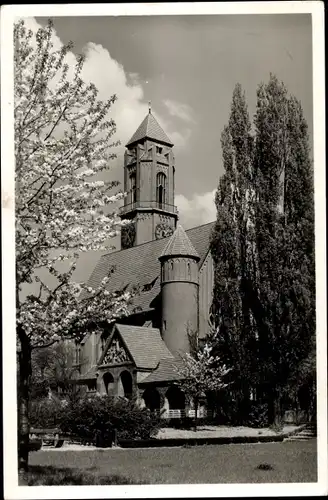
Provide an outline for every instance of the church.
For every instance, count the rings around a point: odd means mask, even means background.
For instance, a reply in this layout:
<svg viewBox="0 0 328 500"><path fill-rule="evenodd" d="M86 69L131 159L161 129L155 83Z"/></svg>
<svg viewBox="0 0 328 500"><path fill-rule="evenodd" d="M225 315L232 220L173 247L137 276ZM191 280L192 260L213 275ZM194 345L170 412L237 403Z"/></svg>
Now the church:
<svg viewBox="0 0 328 500"><path fill-rule="evenodd" d="M210 236L215 222L192 228L186 231L178 223L178 209L174 204L175 192L175 160L172 143L149 109L149 112L127 144L124 159L124 190L127 194L119 215L126 222L121 231L121 250L108 253L101 257L89 279L89 286L96 288L105 276L112 271L107 290L114 292L136 286L140 291L134 296L131 314L110 326L105 332L87 334L78 347L76 353L77 382L85 387L85 391L120 396L136 400L142 406L146 406L152 410L161 410L164 416L173 418L187 411L191 417L193 411L178 385L181 354L190 351L190 336L197 335L200 340L208 334L213 285L213 265L210 249Z"/></svg>

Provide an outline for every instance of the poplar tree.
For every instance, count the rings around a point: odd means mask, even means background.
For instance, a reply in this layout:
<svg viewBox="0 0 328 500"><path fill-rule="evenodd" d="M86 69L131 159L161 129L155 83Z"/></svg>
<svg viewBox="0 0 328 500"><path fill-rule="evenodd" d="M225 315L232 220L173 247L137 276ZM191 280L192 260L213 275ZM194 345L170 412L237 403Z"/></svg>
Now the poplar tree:
<svg viewBox="0 0 328 500"><path fill-rule="evenodd" d="M80 252L110 249L109 240L118 234L120 223L115 203L123 197L116 189L119 183L111 180L101 181L98 174L109 170L111 160L115 157L113 136L116 130L115 122L110 118L111 108L117 98L114 94L106 103L97 99L97 90L92 83L86 83L81 79L84 57L77 57L74 69L67 64L71 43L56 50L52 43L53 27L51 23L34 33L26 28L22 20L14 26L14 51L15 185L16 245L16 299L18 374L18 450L20 478L24 481L28 465L29 433L28 407L32 349L49 345L63 338L80 337L88 330L93 330L128 312L130 292L109 293L105 288L110 276L106 277L97 290L73 282L72 277ZM22 287L34 281L39 282L39 291L22 299ZM55 285L49 286L49 280L41 280L39 269L47 270ZM87 292L81 300L80 293L83 289ZM66 260L66 267L60 264Z"/></svg>
<svg viewBox="0 0 328 500"><path fill-rule="evenodd" d="M254 332L250 310L248 305L250 281L253 273L252 200L254 195L253 180L253 139L251 133L251 125L244 93L240 85L236 85L233 95L229 124L224 129L221 139L225 175L221 178L216 195L217 219L211 242L211 247L215 269L214 302L214 313L217 327L220 333L217 337L217 351L229 368L230 389L237 401L239 423L242 423L247 408L254 369L254 359L251 352L254 341Z"/></svg>
<svg viewBox="0 0 328 500"><path fill-rule="evenodd" d="M289 96L286 87L271 75L269 82L258 87L256 113L254 119L254 133L245 117L246 104L238 84L234 92L229 124L222 133L222 147L225 172L219 183L216 200L217 208L217 222L213 234L211 246L215 269L214 299L213 303L216 322L220 331L218 347L230 361L235 386L244 385L244 401L250 389L255 388L260 398L268 403L270 422L278 421L282 412L281 404L290 381L310 352L315 330L314 305L314 220L312 167L309 154L307 127L300 104L295 97Z"/></svg>
<svg viewBox="0 0 328 500"><path fill-rule="evenodd" d="M285 86L272 75L268 84L259 86L257 97L257 110L254 122L256 135L255 180L257 199L255 211L256 245L259 270L258 278L254 284L255 298L252 309L258 323L261 363L261 385L268 400L270 421L279 422L282 411L282 400L285 395L285 389L292 374L309 354L313 337L315 333L314 258L314 217L312 167L309 152L307 127L300 104L295 97L289 96Z"/></svg>

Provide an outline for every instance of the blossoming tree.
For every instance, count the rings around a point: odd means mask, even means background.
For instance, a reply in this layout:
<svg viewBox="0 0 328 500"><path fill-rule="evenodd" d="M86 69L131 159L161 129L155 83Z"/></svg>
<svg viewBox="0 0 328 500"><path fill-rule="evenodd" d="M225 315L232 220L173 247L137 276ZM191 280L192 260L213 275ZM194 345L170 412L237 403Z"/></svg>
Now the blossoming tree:
<svg viewBox="0 0 328 500"><path fill-rule="evenodd" d="M96 86L81 79L84 57L77 57L74 69L66 63L71 49L70 43L56 51L52 43L53 27L51 22L35 34L26 29L24 21L19 21L14 28L15 53L14 57L15 77L14 86L15 142L16 264L16 313L17 317L19 468L21 475L28 469L28 445L29 431L28 414L29 380L31 373L31 350L37 347L46 346L60 339L82 336L88 330L93 330L127 313L132 292L109 293L106 289L110 274L103 281L97 290L71 281L79 254L86 251L109 249L109 240L118 234L120 223L115 203L121 199L122 193L113 191L119 184L115 181L99 181L99 174L106 171L114 157L112 136L116 130L115 122L110 117L111 108L117 98L114 94L106 103L98 100ZM21 293L22 285L34 282L38 282L38 292L22 299ZM47 270L55 285L50 287L49 281L40 278L40 269Z"/></svg>
<svg viewBox="0 0 328 500"><path fill-rule="evenodd" d="M216 392L223 389L228 385L224 382L224 378L229 371L222 363L219 357L212 354L212 338L201 347L195 344L191 345L191 352L180 356L181 362L177 365L177 369L179 376L179 385L189 400L193 402L195 413L194 428L197 429L198 409L200 399L209 392Z"/></svg>

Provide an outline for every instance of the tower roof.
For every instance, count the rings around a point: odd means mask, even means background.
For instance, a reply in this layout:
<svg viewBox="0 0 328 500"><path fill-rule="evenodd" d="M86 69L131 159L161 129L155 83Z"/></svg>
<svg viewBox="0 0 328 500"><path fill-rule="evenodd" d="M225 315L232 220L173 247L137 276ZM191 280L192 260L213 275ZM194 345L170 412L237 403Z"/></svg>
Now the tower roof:
<svg viewBox="0 0 328 500"><path fill-rule="evenodd" d="M170 256L187 256L196 258L199 260L199 256L186 233L180 224L179 224L159 257L159 259Z"/></svg>
<svg viewBox="0 0 328 500"><path fill-rule="evenodd" d="M152 114L149 108L149 112L138 128L129 141L126 145L127 146L146 138L154 140L158 142L163 143L170 146L173 146L173 144Z"/></svg>

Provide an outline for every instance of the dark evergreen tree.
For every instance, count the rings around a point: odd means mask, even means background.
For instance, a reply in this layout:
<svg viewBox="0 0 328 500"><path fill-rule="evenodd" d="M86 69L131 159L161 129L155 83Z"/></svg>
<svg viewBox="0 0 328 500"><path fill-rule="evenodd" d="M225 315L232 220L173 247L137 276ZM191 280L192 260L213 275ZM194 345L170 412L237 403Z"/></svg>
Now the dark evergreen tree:
<svg viewBox="0 0 328 500"><path fill-rule="evenodd" d="M243 402L244 416L248 409L245 403L252 389L256 388L258 396L269 403L269 422L279 421L282 411L281 404L299 368L309 355L315 332L314 236L313 182L306 124L300 103L293 97L289 97L284 85L271 75L268 84L259 86L257 94L257 109L254 121L255 134L252 138L245 100L239 85L234 90L229 126L224 129L222 136L223 159L226 172L220 181L217 193L217 222L213 234L211 247L215 265L214 308L219 341L217 347L224 359L233 369L230 373L235 387Z"/></svg>
<svg viewBox="0 0 328 500"><path fill-rule="evenodd" d="M237 402L237 422L242 423L247 411L251 385L254 373L254 359L252 355L252 349L254 345L254 331L248 303L248 290L253 270L251 212L253 191L253 140L251 134L251 127L245 97L240 85L234 89L229 125L224 129L221 140L224 164L226 172L220 181L216 197L217 215L217 220L211 243L211 247L215 265L214 312L219 333L217 337L217 350L225 363L231 370L228 375L229 381L229 388Z"/></svg>

